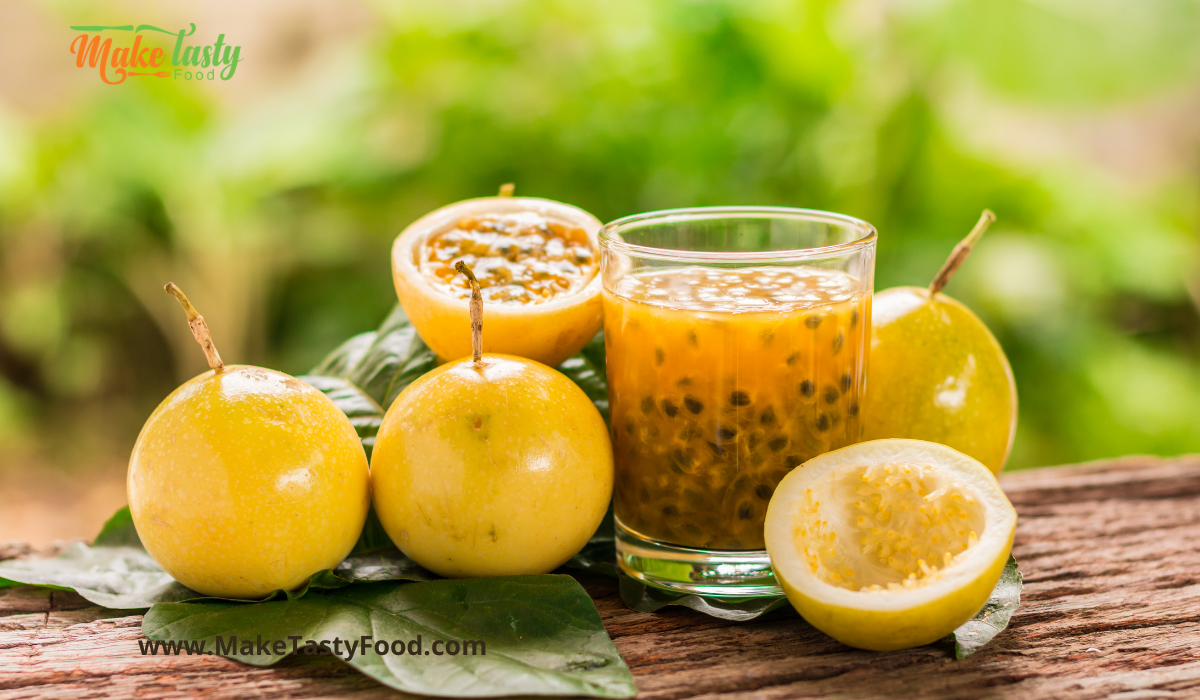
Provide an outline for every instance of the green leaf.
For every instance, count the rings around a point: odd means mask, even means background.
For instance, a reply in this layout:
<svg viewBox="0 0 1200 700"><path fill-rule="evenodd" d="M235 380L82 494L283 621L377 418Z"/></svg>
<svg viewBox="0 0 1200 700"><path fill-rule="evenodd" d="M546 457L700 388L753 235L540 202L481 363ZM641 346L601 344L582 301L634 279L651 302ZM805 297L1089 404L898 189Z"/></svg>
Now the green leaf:
<svg viewBox="0 0 1200 700"><path fill-rule="evenodd" d="M129 507L125 506L117 511L104 525L101 531L95 538L92 547L116 547L125 546L143 548L140 538L133 523Z"/></svg>
<svg viewBox="0 0 1200 700"><path fill-rule="evenodd" d="M370 331L352 337L346 341L324 358L320 364L312 370L309 374L345 379L359 362L373 344L377 335L376 331Z"/></svg>
<svg viewBox="0 0 1200 700"><path fill-rule="evenodd" d="M411 326L401 306L397 305L381 325L371 343L356 362L348 369L345 378L360 388L386 411L399 393L416 379L437 366L437 358Z"/></svg>
<svg viewBox="0 0 1200 700"><path fill-rule="evenodd" d="M384 550L361 553L352 553L332 571L334 575L349 583L394 581L427 581L440 580L439 576L422 568L395 547L390 547Z"/></svg>
<svg viewBox="0 0 1200 700"><path fill-rule="evenodd" d="M230 600L205 596L178 583L157 564L144 549L136 533L128 506L116 512L107 522L91 547L80 543L73 543L57 557L7 560L0 563L0 586L23 584L75 591L93 603L115 609L145 609L156 603L201 600ZM301 597L308 591L343 587L354 583L388 581L428 581L438 578L419 566L393 546L384 532L367 541L368 547L358 547L334 569L316 572L307 584L293 591L276 591L261 600L266 601ZM359 545L363 544L368 535L365 531ZM382 531L375 518L375 528Z"/></svg>
<svg viewBox="0 0 1200 700"><path fill-rule="evenodd" d="M332 591L312 592L302 598L249 605L218 603L168 603L154 606L144 619L143 633L152 640L204 642L207 651L215 650L218 634L226 645L232 635L239 639L238 648L221 654L259 667L274 664L284 656L260 653L260 646L242 654L240 640L283 640L291 652L291 637L300 637L298 648L303 655L305 642L359 642L365 634L378 641L405 643L406 654L349 653L341 643L339 658L370 677L399 690L433 696L480 697L511 695L584 695L602 697L630 697L636 692L630 672L606 633L590 597L574 579L565 576L543 575L402 584L364 584ZM433 655L435 642L483 641L482 655ZM409 643L420 643L420 654L408 653Z"/></svg>
<svg viewBox="0 0 1200 700"><path fill-rule="evenodd" d="M136 609L147 608L156 603L193 599L200 595L178 583L161 569L140 546L113 546L89 547L81 543L72 543L59 556L51 558L30 558L0 562L0 577L20 583L75 591L88 600L101 606L120 609Z"/></svg>
<svg viewBox="0 0 1200 700"><path fill-rule="evenodd" d="M955 644L956 658L962 659L976 652L1006 628L1013 614L1019 606L1023 580L1015 559L1011 555L1008 562L984 607L973 618L956 629L952 634Z"/></svg>
<svg viewBox="0 0 1200 700"><path fill-rule="evenodd" d="M609 419L609 409L606 370L606 362L603 330L595 336L581 352L561 364L557 369L578 385L593 402L607 423Z"/></svg>
<svg viewBox="0 0 1200 700"><path fill-rule="evenodd" d="M716 618L741 622L753 620L773 611L787 607L787 599L781 596L749 598L715 598L669 591L649 585L622 573L620 577L620 594L627 606L638 612L654 612L668 605L677 605L686 607Z"/></svg>

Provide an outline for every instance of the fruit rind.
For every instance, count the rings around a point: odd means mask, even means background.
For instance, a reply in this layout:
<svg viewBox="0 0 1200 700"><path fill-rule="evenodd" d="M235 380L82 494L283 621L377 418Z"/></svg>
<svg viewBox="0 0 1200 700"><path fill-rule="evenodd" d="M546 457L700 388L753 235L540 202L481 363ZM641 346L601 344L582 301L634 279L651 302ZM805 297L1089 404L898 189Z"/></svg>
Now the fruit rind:
<svg viewBox="0 0 1200 700"><path fill-rule="evenodd" d="M944 637L973 616L985 604L1009 557L1016 524L1016 514L988 469L975 460L944 445L914 440L889 439L862 443L821 455L800 466L781 482L769 506L766 521L766 543L777 579L794 608L811 624L841 642L858 648L885 651L924 645ZM985 530L979 541L955 560L938 579L916 589L897 591L852 591L822 582L809 570L794 541L795 517L800 499L809 484L838 468L889 461L923 461L941 468L949 468L972 485L975 496L985 502Z"/></svg>
<svg viewBox="0 0 1200 700"><path fill-rule="evenodd" d="M943 444L973 456L998 475L1003 468L1014 444L1019 403L1012 369L998 341L978 316L960 302L940 292L931 298L928 289L915 287L895 287L876 293L872 313L872 349L863 420L864 440L899 438L926 440ZM915 393L900 390L897 386L913 382L912 376L930 363L952 363L965 369ZM949 325L970 336L968 345L979 350L962 349L947 343L942 330ZM1000 406L979 406L979 391L998 392ZM955 398L963 404L952 411L949 407L939 408L939 399ZM898 344L912 349L907 354L896 351ZM966 372L966 363L976 363Z"/></svg>
<svg viewBox="0 0 1200 700"><path fill-rule="evenodd" d="M584 546L602 520L612 495L612 451L604 421L586 394L564 376L545 365L514 356L484 354L480 370L470 358L448 363L426 374L404 390L389 410L378 433L372 458L375 509L388 536L410 559L448 578L546 573L560 566Z"/></svg>
<svg viewBox="0 0 1200 700"><path fill-rule="evenodd" d="M405 228L395 241L392 252L393 278L398 297L408 317L424 341L443 360L453 360L472 354L468 300L456 298L428 282L421 273L416 256L421 242L429 236L445 230L464 216L521 212L533 212L583 228L594 250L599 251L597 234L602 223L592 215L576 207L550 200L528 197L488 197L461 201L431 212ZM602 311L600 297L602 281L597 267L591 280L580 290L545 302L527 305L487 304L483 352L508 354L529 358L550 366L556 366L577 353L593 338L600 327Z"/></svg>
<svg viewBox="0 0 1200 700"><path fill-rule="evenodd" d="M366 455L349 419L326 395L298 379L263 368L227 365L219 374L209 371L183 384L161 403L144 425L131 457L127 482L131 514L140 539L150 555L179 582L204 595L252 600L301 585L315 572L337 566L351 550L361 533L371 496Z"/></svg>

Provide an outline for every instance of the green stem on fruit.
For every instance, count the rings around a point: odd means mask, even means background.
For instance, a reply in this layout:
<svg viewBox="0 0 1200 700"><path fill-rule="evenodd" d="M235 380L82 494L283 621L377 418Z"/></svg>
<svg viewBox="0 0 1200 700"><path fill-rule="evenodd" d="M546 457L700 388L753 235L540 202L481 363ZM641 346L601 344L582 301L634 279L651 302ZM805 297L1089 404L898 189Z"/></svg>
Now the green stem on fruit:
<svg viewBox="0 0 1200 700"><path fill-rule="evenodd" d="M483 302L479 284L472 271L463 261L459 260L455 264L455 269L468 278L471 288L471 296L469 304L471 325L473 358L475 363L480 363L482 352L482 326Z"/></svg>
<svg viewBox="0 0 1200 700"><path fill-rule="evenodd" d="M507 183L500 186L498 196L503 197L509 197L513 196L515 189L515 183Z"/></svg>
<svg viewBox="0 0 1200 700"><path fill-rule="evenodd" d="M196 341L201 345L209 365L216 372L222 372L224 365L212 341L210 332L204 320L181 290L172 283L165 284L165 290L176 298L187 314L189 327Z"/></svg>
<svg viewBox="0 0 1200 700"><path fill-rule="evenodd" d="M946 285L955 272L965 260L970 253L973 247L996 219L994 212L984 209L979 220L968 236L956 245L952 253L940 270L929 287L929 291L931 296L941 291Z"/></svg>

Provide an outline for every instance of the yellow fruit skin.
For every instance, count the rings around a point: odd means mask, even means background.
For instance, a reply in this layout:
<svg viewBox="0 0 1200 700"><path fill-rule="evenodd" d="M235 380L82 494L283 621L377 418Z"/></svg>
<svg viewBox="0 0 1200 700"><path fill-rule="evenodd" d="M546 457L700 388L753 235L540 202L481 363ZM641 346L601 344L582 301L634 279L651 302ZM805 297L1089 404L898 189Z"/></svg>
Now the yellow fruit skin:
<svg viewBox="0 0 1200 700"><path fill-rule="evenodd" d="M443 360L453 360L469 356L472 352L468 301L450 296L424 278L418 269L415 259L417 249L428 235L441 231L464 215L532 211L573 223L587 231L594 248L599 249L595 238L601 222L582 210L555 201L525 197L490 197L462 201L435 211L407 227L395 241L392 254L394 284L402 307L424 342ZM601 277L597 274L585 288L574 294L539 304L517 305L485 303L486 332L483 337L483 352L502 353L531 359L553 367L578 353L598 332L602 324Z"/></svg>
<svg viewBox="0 0 1200 700"><path fill-rule="evenodd" d="M601 521L611 498L613 479L612 450L604 420L586 395L563 375L543 365L510 355L484 355L480 368L469 358L438 367L407 387L388 410L377 437L371 462L376 513L393 542L417 563L445 577L469 577L546 573L561 565L582 548Z"/></svg>
<svg viewBox="0 0 1200 700"><path fill-rule="evenodd" d="M996 475L1002 470L1011 448L1017 422L1017 395L1012 370L998 342L982 322L966 306L940 293L931 301L927 288L897 287L876 294L873 305L872 338L864 416L864 440L891 438L910 438L946 444L982 462Z"/></svg>
<svg viewBox="0 0 1200 700"><path fill-rule="evenodd" d="M1012 533L1008 534L1009 546L1002 557L954 595L916 607L899 611L860 610L821 603L799 592L781 577L777 579L791 604L804 619L818 629L842 643L861 649L887 651L910 648L932 643L946 636L975 615L987 601L1008 560L1016 521Z"/></svg>
<svg viewBox="0 0 1200 700"><path fill-rule="evenodd" d="M320 391L288 375L256 367L228 366L221 373L207 372L183 384L161 403L144 425L130 460L127 485L132 518L142 542L154 560L183 585L207 596L258 599L278 589L293 590L318 570L333 568L345 558L361 533L370 500L368 464L361 443L345 414Z"/></svg>

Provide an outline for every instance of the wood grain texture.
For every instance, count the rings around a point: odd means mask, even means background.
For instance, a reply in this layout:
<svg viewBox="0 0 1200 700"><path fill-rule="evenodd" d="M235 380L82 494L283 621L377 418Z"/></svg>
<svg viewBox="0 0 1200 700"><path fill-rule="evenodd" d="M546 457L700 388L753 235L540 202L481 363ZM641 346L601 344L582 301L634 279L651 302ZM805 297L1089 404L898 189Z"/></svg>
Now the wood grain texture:
<svg viewBox="0 0 1200 700"><path fill-rule="evenodd" d="M1138 457L1004 475L1002 483L1021 516L1014 551L1027 581L1021 606L1006 631L978 654L958 662L949 643L890 653L862 652L836 643L784 610L753 623L728 623L680 608L647 615L625 609L612 582L600 579L586 581L612 637L632 668L643 699L708 698L1026 698L1144 700L1200 698L1200 456L1170 460ZM73 593L19 587L0 590L0 698L403 698L332 659L288 659L271 669L258 669L213 656L141 656L138 646L141 616L97 608ZM15 546L0 553L27 554Z"/></svg>

